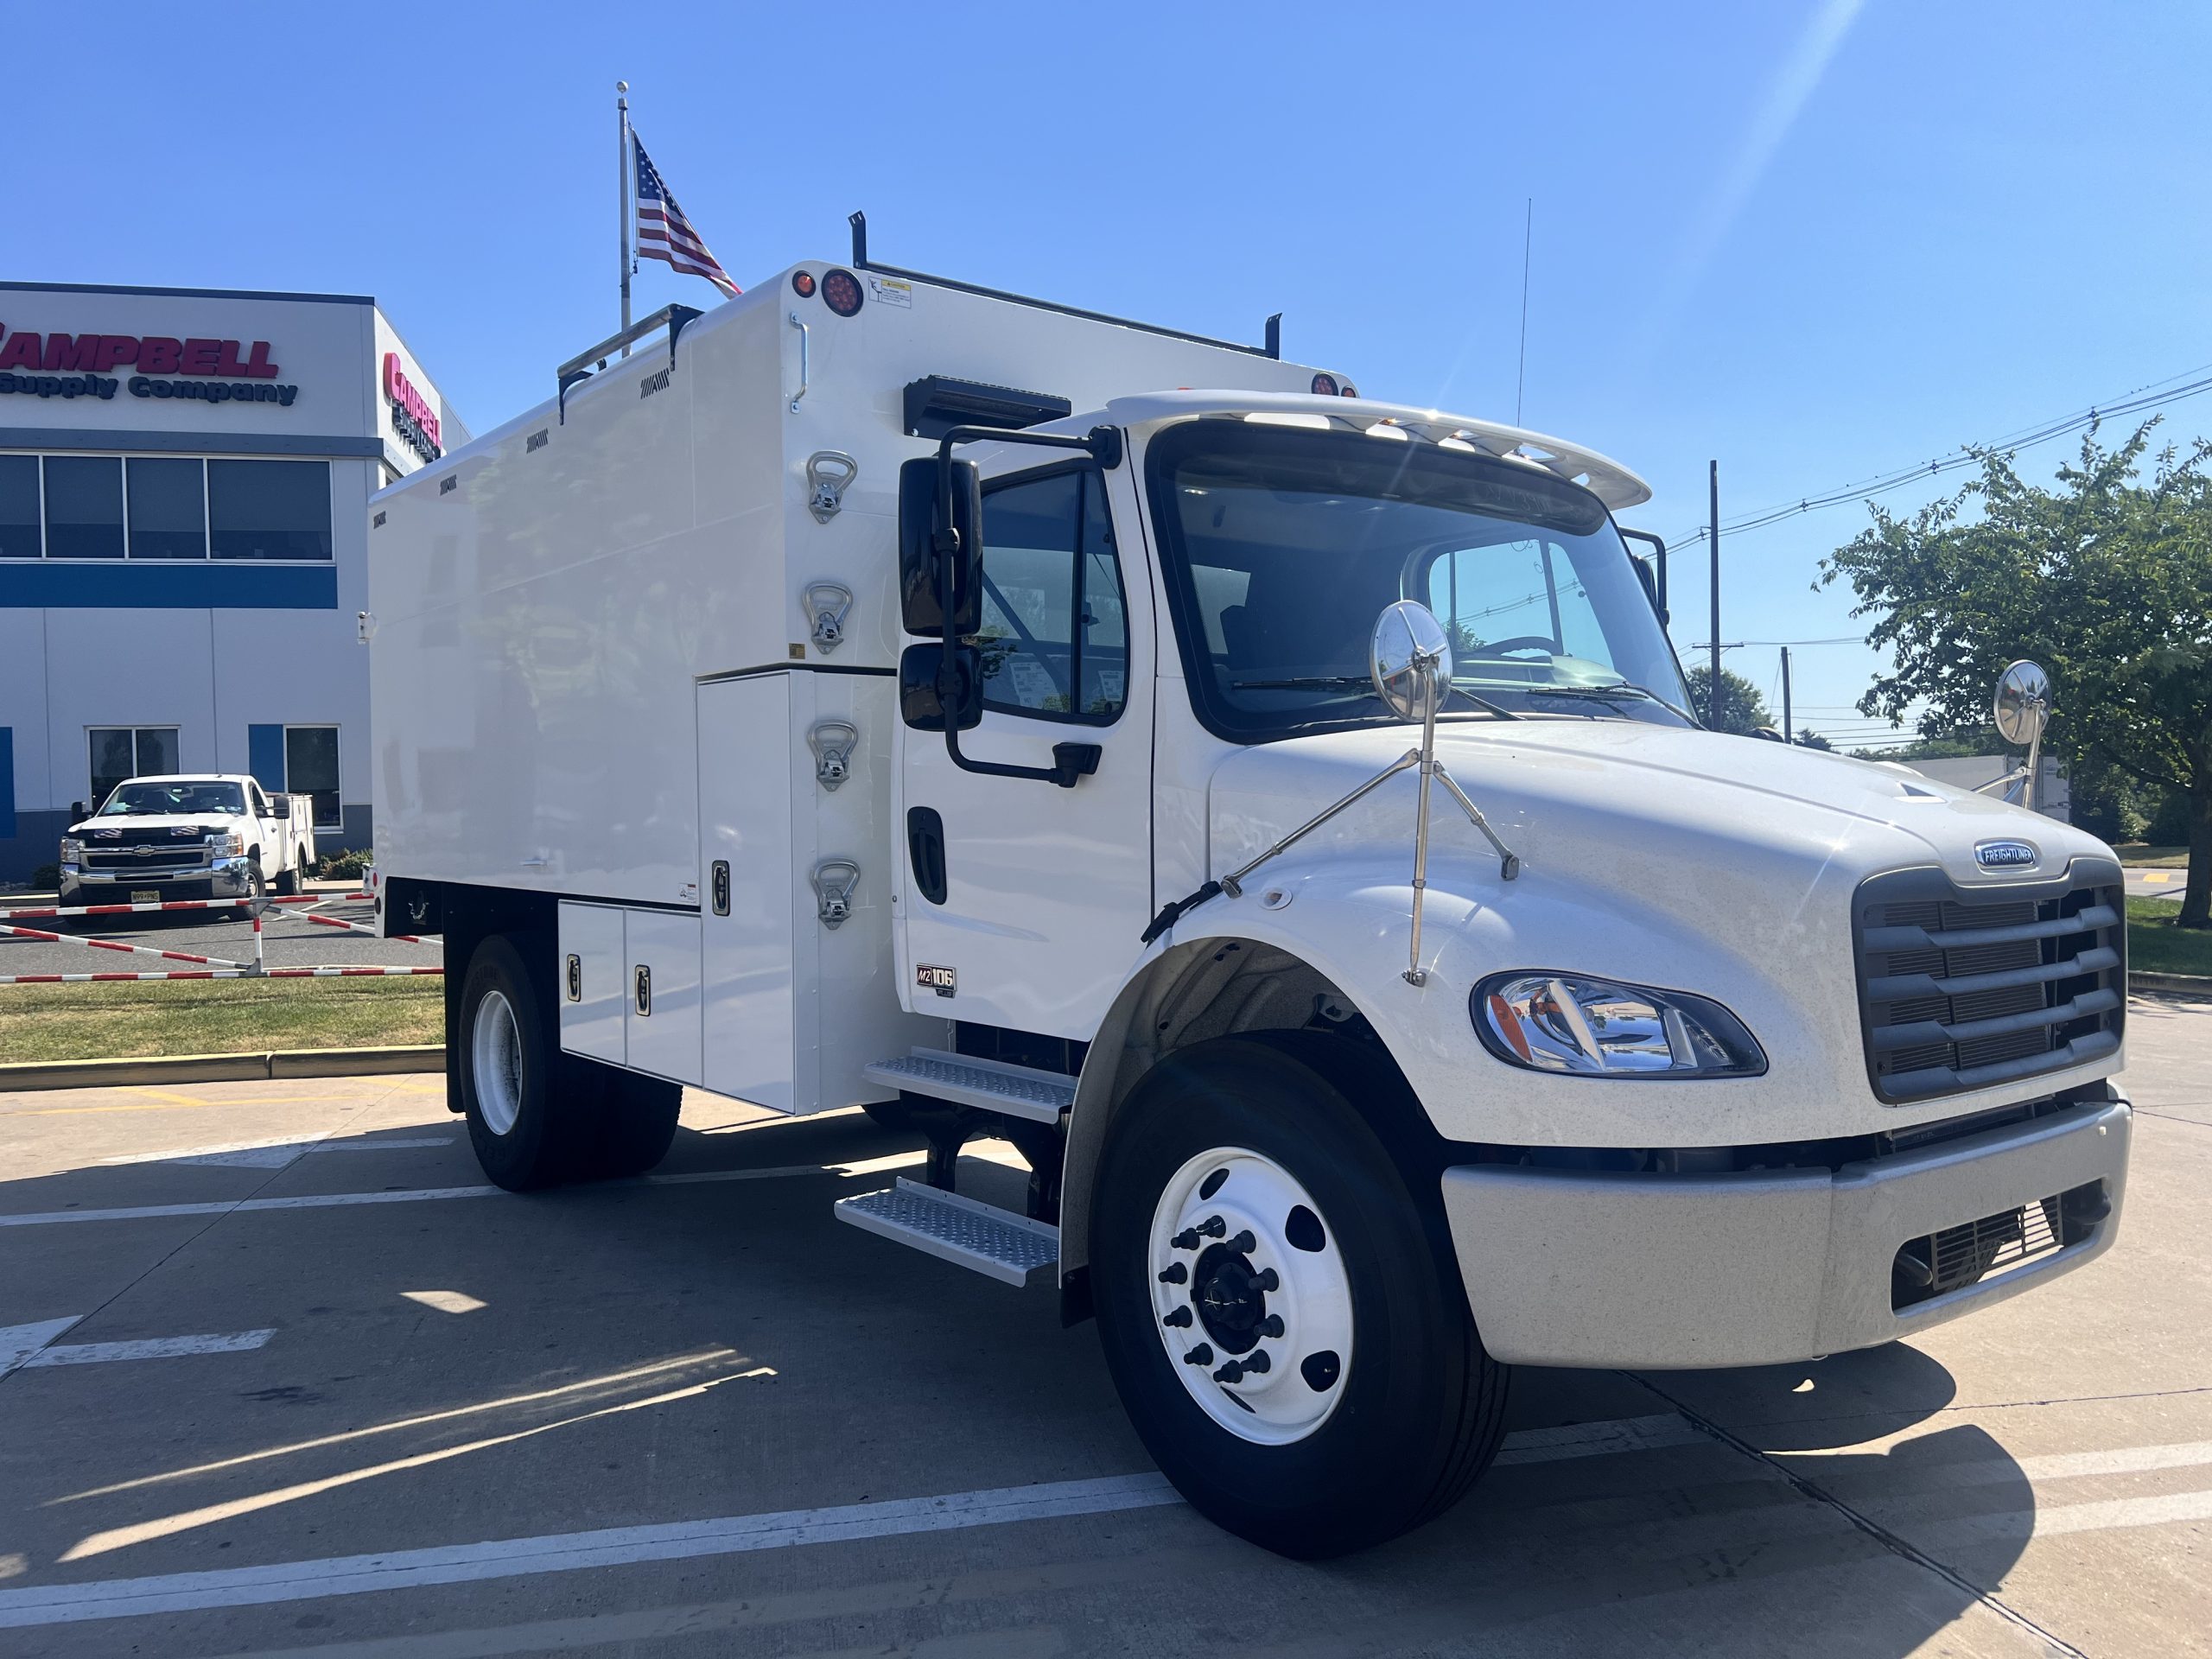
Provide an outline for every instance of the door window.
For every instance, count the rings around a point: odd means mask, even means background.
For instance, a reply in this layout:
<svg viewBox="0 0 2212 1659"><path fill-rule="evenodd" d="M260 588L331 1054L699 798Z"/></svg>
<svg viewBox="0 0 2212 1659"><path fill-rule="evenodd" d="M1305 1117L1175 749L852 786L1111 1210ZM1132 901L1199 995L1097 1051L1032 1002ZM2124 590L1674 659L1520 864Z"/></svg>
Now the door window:
<svg viewBox="0 0 2212 1659"><path fill-rule="evenodd" d="M982 622L975 639L982 652L985 709L1031 716L1104 724L1117 719L1127 696L1128 633L1123 591L1101 479L1088 467L1058 472L1000 486L984 497Z"/></svg>
<svg viewBox="0 0 2212 1659"><path fill-rule="evenodd" d="M314 825L318 829L336 829L341 826L338 752L338 728L333 725L311 727L289 727L286 730L285 787L289 793L306 793L312 798Z"/></svg>
<svg viewBox="0 0 2212 1659"><path fill-rule="evenodd" d="M178 772L178 728L89 729L91 804L95 811L116 786L131 777L171 775Z"/></svg>

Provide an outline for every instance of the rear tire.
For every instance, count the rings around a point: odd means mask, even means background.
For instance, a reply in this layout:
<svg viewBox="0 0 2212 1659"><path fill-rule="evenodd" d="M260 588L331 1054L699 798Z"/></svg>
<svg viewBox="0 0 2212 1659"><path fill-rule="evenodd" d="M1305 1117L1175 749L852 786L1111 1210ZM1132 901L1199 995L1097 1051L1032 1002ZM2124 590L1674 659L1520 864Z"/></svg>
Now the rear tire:
<svg viewBox="0 0 2212 1659"><path fill-rule="evenodd" d="M300 891L300 877L297 867L285 869L278 874L276 883L276 891L278 895L287 897L296 896Z"/></svg>
<svg viewBox="0 0 2212 1659"><path fill-rule="evenodd" d="M678 1124L683 1086L658 1077L591 1065L590 1070L602 1074L597 1090L595 1133L585 1174L595 1179L616 1179L642 1174L661 1162L670 1148ZM589 1081L579 1074L574 1085L582 1092L591 1092ZM570 1071L580 1074L589 1063L570 1062Z"/></svg>
<svg viewBox="0 0 2212 1659"><path fill-rule="evenodd" d="M1509 1372L1482 1349L1440 1220L1440 1195L1425 1173L1414 1184L1339 1084L1368 1065L1334 1038L1308 1043L1230 1038L1193 1046L1143 1078L1112 1122L1101 1160L1093 1210L1091 1277L1104 1355L1132 1421L1156 1462L1194 1506L1222 1527L1285 1555L1313 1560L1360 1549L1425 1522L1458 1501L1493 1457L1503 1432Z"/></svg>
<svg viewBox="0 0 2212 1659"><path fill-rule="evenodd" d="M506 935L485 938L469 958L462 988L456 1074L472 1144L486 1178L509 1191L528 1191L556 1184L572 1172L578 1149L578 1092L568 1086L547 1020L516 944Z"/></svg>

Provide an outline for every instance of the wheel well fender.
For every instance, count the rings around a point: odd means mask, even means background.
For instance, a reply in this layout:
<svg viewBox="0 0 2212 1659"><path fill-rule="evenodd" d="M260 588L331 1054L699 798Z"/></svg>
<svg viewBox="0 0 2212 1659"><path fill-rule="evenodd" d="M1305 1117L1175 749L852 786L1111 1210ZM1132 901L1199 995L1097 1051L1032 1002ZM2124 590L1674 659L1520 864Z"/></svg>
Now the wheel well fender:
<svg viewBox="0 0 2212 1659"><path fill-rule="evenodd" d="M1437 1138L1395 1057L1338 982L1299 953L1259 938L1224 935L1188 941L1161 950L1143 963L1117 995L1090 1044L1069 1121L1062 1171L1059 1251L1062 1281L1088 1267L1091 1192L1103 1147L1114 1116L1135 1086L1163 1060L1192 1044L1219 1037L1280 1033L1287 1038L1337 1028L1344 1036L1319 1051L1300 1042L1298 1058L1319 1052L1338 1056L1330 1079L1356 1101L1394 1148L1424 1159ZM1347 1088L1354 1074L1369 1087Z"/></svg>

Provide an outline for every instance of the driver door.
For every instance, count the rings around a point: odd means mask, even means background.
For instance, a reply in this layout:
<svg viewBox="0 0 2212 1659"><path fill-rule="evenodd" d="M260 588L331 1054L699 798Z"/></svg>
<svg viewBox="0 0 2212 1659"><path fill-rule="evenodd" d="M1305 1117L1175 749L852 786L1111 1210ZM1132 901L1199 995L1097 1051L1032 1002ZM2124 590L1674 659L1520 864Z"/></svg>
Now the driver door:
<svg viewBox="0 0 2212 1659"><path fill-rule="evenodd" d="M1023 468L987 481L982 495L982 722L960 734L961 750L972 760L1033 766L1051 766L1056 744L1097 745L1097 766L1073 785L965 772L951 760L943 734L900 727L899 926L902 996L915 1012L1064 1037L1088 1039L1121 986L1151 913L1152 591L1139 537L1116 537L1109 501L1128 524L1135 503L1126 469L1109 474L1087 461Z"/></svg>

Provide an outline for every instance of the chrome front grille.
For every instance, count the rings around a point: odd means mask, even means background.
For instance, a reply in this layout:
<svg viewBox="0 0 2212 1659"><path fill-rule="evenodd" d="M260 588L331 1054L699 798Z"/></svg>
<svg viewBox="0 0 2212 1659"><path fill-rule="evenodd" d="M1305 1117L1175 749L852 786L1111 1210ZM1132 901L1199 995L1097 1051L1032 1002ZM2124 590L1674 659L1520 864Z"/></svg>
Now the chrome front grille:
<svg viewBox="0 0 2212 1659"><path fill-rule="evenodd" d="M2119 868L2101 860L2075 861L2066 877L1986 888L1961 888L1933 868L1896 872L1864 882L1854 898L1853 919L1867 1061L1874 1090L1888 1103L1906 1103L2037 1076L2110 1054L2119 1048L2125 1003L2124 903Z"/></svg>

